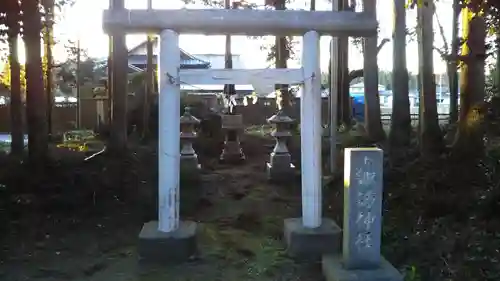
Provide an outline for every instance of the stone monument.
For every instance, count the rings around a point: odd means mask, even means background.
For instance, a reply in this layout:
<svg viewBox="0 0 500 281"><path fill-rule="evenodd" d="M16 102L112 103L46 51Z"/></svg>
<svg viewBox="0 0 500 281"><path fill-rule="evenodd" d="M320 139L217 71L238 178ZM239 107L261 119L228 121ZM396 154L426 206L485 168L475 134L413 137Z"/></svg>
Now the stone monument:
<svg viewBox="0 0 500 281"><path fill-rule="evenodd" d="M226 163L239 163L245 160L245 156L241 147L240 142L240 135L243 130L243 120L241 114L223 114L222 117L222 129L225 135L225 139L224 143L223 150L220 156L220 161Z"/></svg>
<svg viewBox="0 0 500 281"><path fill-rule="evenodd" d="M291 163L291 157L287 145L287 141L292 135L290 131L290 125L295 121L285 114L283 110L280 110L266 121L269 123L274 125L274 131L270 134L277 140L274 148L270 155L270 161L266 163L266 169L269 180L276 181L287 181L293 179L293 174L295 166Z"/></svg>
<svg viewBox="0 0 500 281"><path fill-rule="evenodd" d="M180 166L181 180L190 179L198 179L199 177L201 166L198 162L198 158L196 153L193 147L193 142L197 135L195 130L195 126L201 122L191 114L191 107L186 107L183 114L180 119L180 138L181 142L180 161Z"/></svg>
<svg viewBox="0 0 500 281"><path fill-rule="evenodd" d="M343 242L342 255L328 255L323 257L322 263L324 275L328 281L402 281L403 277L390 263L381 256L380 251L381 243L383 180L383 150L376 148L345 148L344 177L344 207Z"/></svg>

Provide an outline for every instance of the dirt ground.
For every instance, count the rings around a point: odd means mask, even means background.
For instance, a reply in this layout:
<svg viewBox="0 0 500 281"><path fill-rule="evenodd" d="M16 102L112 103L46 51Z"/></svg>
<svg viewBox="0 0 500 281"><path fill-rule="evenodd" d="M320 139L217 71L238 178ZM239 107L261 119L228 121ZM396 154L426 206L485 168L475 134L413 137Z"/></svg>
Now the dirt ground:
<svg viewBox="0 0 500 281"><path fill-rule="evenodd" d="M232 166L219 164L214 157L199 156L204 167L201 187L182 187L181 217L199 222L199 256L187 263L179 266L139 268L136 253L137 236L143 223L156 218L157 160L154 145L134 146L128 158L116 160L103 155L85 163L77 159L57 161L48 165L46 170L28 173L24 166L3 160L0 176L0 236L2 247L0 254L0 279L6 281L35 280L39 281L76 280L108 281L117 280L149 281L164 280L182 281L235 280L323 280L320 265L299 263L286 257L282 240L283 218L300 216L300 179L288 185L272 185L265 180L264 166L273 140L246 136L244 147L247 157L245 164ZM447 171L453 175L470 174L470 179L460 178L453 182L447 180L451 177L440 169L429 169L413 161L397 168L388 167L385 178L383 253L396 267L406 274L406 281L427 280L473 281L478 280L500 280L499 252L500 224L498 217L498 188L496 171L488 171L491 175L488 183L473 178L473 172ZM325 187L324 206L325 214L341 223L342 209L342 186L340 179ZM479 172L496 164L485 163Z"/></svg>
<svg viewBox="0 0 500 281"><path fill-rule="evenodd" d="M248 158L245 164L232 166L218 164L214 158L202 159L205 169L203 173L201 188L184 187L182 217L199 222L199 240L200 255L188 263L177 267L151 268L138 267L136 252L137 237L143 223L156 217L155 193L157 188L157 167L154 146L136 147L126 162L116 163L103 157L84 163L75 160L71 163L57 164L47 170L38 186L41 190L37 191L32 187L36 180L22 174L3 173L2 198L2 246L0 272L0 279L5 281L36 280L44 281L55 280L166 280L268 280L319 280L321 274L319 265L308 265L295 263L286 257L281 239L283 218L300 214L300 185L280 186L267 183L264 171L265 153L262 146L273 141L267 140L244 146ZM201 190L201 197L192 194Z"/></svg>

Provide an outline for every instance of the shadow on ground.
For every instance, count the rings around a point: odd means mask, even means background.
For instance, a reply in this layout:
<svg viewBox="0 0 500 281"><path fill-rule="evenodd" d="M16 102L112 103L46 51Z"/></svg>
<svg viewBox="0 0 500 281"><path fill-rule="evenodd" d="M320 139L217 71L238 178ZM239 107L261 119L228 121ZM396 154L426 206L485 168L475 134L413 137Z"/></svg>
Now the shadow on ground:
<svg viewBox="0 0 500 281"><path fill-rule="evenodd" d="M79 157L65 157L47 164L45 171L34 171L23 165L0 157L0 240L2 247L0 254L0 279L6 281L34 280L39 281L72 280L113 281L145 281L168 280L178 281L245 280L316 280L323 280L319 264L300 264L286 257L282 240L283 218L300 216L300 181L285 185L272 185L265 180L264 165L274 141L263 137L246 135L244 147L248 160L242 165L231 166L219 164L215 156L199 156L204 168L201 189L188 186L182 188L182 217L199 222L199 256L183 265L158 267L138 267L136 251L137 237L143 223L156 217L157 167L156 144L134 146L124 158L116 159L104 155L85 163ZM498 153L471 167L444 158L428 167L410 154L403 164L395 165L388 163L384 177L384 211L383 254L406 275L406 281L455 281L500 280L500 255L499 250L500 170ZM324 188L324 214L342 223L342 182L338 180ZM296 158L299 149L292 147Z"/></svg>

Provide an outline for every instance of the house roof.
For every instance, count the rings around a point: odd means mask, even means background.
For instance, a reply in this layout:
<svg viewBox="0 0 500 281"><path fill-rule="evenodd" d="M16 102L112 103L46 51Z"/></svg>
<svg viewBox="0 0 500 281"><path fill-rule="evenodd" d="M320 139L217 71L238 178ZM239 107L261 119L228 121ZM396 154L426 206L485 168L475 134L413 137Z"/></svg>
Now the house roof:
<svg viewBox="0 0 500 281"><path fill-rule="evenodd" d="M95 63L95 68L93 69L101 69L105 71L107 68L108 60L106 59L100 59L102 60L97 60ZM144 71L144 70L131 64L128 64L128 73L130 74Z"/></svg>
<svg viewBox="0 0 500 281"><path fill-rule="evenodd" d="M210 62L201 59L187 52L181 48L180 49L181 55L181 59L185 61L190 60L195 63L203 65L210 65ZM147 41L148 40L146 40L131 48L128 52L128 54L131 55L136 52L140 49L146 47ZM158 43L158 37L153 38L153 45L157 45Z"/></svg>

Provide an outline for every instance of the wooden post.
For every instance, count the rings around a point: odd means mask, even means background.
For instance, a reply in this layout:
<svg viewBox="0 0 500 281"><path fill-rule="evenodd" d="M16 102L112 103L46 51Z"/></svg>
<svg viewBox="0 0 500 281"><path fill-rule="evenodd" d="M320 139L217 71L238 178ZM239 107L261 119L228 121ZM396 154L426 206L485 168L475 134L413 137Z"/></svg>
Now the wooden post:
<svg viewBox="0 0 500 281"><path fill-rule="evenodd" d="M303 226L309 228L318 228L321 224L322 207L321 180L322 173L321 156L322 122L321 121L321 90L319 50L319 34L314 31L309 31L304 35L302 61L304 72L304 84L303 91L301 95L301 105L300 109L301 117L301 151L302 193L302 218Z"/></svg>
<svg viewBox="0 0 500 281"><path fill-rule="evenodd" d="M165 30L160 33L159 45L160 51L158 55L159 71L159 85L160 89L159 98L159 145L158 149L159 159L159 220L158 227L160 232L173 232L179 227L179 203L180 199L179 194L180 166L180 140L179 136L180 130L180 87L179 80L180 60L179 35L175 32L171 30Z"/></svg>

